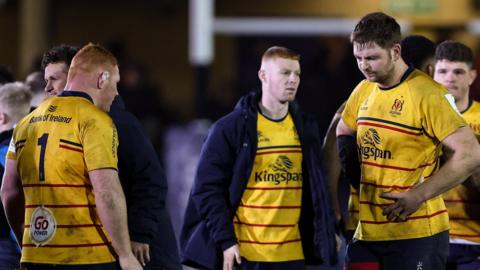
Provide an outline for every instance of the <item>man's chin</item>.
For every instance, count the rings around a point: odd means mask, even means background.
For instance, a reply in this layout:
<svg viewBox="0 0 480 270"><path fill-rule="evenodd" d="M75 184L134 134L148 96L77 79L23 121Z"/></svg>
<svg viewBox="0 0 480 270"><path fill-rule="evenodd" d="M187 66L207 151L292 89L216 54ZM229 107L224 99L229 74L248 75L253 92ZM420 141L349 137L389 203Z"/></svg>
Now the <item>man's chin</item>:
<svg viewBox="0 0 480 270"><path fill-rule="evenodd" d="M378 78L375 76L365 76L366 79L370 82L376 82L374 83L378 82Z"/></svg>
<svg viewBox="0 0 480 270"><path fill-rule="evenodd" d="M458 92L458 88L454 87L447 87L448 91L454 92Z"/></svg>
<svg viewBox="0 0 480 270"><path fill-rule="evenodd" d="M295 96L291 96L287 97L280 101L280 103L284 104L283 103L291 102L295 100Z"/></svg>

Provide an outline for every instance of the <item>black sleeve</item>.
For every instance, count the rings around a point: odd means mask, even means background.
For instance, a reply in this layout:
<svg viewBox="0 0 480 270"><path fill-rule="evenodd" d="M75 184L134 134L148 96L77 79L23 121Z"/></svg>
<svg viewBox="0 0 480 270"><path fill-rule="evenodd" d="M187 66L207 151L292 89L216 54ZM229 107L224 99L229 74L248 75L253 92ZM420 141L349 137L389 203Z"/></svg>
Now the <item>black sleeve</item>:
<svg viewBox="0 0 480 270"><path fill-rule="evenodd" d="M347 181L356 189L360 188L359 187L361 175L361 170L356 142L355 137L346 135L341 135L337 137L337 146L343 174Z"/></svg>
<svg viewBox="0 0 480 270"><path fill-rule="evenodd" d="M229 187L232 174L234 159L235 154L229 142L229 130L218 123L212 126L202 149L194 183L192 188L191 197L197 210L200 215L206 222L212 237L217 246L224 250L237 243L233 225L233 215L229 200Z"/></svg>
<svg viewBox="0 0 480 270"><path fill-rule="evenodd" d="M139 122L133 115L126 111L117 111L111 115L117 128L119 137L118 164L120 178L127 202L128 220L128 224L131 240L144 243L149 243L156 233L160 219L160 214L165 208L165 201L167 190L166 176L151 142L144 132Z"/></svg>

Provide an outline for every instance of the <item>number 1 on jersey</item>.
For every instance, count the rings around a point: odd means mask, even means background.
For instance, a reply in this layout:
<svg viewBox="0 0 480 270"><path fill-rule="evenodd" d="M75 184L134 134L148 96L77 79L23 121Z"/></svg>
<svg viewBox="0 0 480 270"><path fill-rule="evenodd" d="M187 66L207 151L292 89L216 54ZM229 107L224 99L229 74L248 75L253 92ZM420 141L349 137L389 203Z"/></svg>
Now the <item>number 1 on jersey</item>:
<svg viewBox="0 0 480 270"><path fill-rule="evenodd" d="M48 133L44 133L38 140L37 145L40 145L41 150L40 148L39 168L39 180L40 182L44 182L45 180L45 167L44 163L45 157L46 148L49 134Z"/></svg>

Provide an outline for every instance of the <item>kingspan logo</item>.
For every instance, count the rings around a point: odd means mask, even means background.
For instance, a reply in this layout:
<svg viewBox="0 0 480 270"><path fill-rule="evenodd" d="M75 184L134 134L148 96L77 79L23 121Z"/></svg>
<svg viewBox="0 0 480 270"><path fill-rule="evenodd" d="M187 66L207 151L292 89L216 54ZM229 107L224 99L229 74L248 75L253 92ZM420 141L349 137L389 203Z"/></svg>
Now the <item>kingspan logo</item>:
<svg viewBox="0 0 480 270"><path fill-rule="evenodd" d="M255 182L271 182L277 185L283 182L287 183L291 181L302 181L302 173L290 172L294 165L292 161L288 157L284 155L280 155L275 161L274 163L269 165L270 170L266 170L259 172L255 172Z"/></svg>
<svg viewBox="0 0 480 270"><path fill-rule="evenodd" d="M372 157L375 161L377 158L386 159L392 159L392 153L388 150L384 150L380 149L381 141L380 135L378 133L375 129L371 128L366 131L366 132L361 139L361 144L358 148L360 154L363 159L368 159Z"/></svg>
<svg viewBox="0 0 480 270"><path fill-rule="evenodd" d="M56 106L50 105L48 109L49 112L55 112L57 110L58 106Z"/></svg>
<svg viewBox="0 0 480 270"><path fill-rule="evenodd" d="M270 142L270 139L264 135L263 134L261 131L257 131L257 137L258 142Z"/></svg>

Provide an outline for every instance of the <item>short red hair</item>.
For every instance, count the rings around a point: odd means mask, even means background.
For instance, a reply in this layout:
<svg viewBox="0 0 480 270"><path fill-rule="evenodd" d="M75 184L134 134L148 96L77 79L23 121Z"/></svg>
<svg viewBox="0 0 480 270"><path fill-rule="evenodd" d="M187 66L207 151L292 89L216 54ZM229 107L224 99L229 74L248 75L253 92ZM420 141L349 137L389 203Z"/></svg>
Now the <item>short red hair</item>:
<svg viewBox="0 0 480 270"><path fill-rule="evenodd" d="M114 67L118 66L118 62L114 55L103 47L97 44L89 43L80 49L76 54L72 60L69 71L69 76L81 72L89 73L99 68L101 68L109 71L113 71Z"/></svg>
<svg viewBox="0 0 480 270"><path fill-rule="evenodd" d="M282 58L299 61L300 59L300 54L297 53L285 47L278 46L274 46L269 48L264 52L264 53L262 57L262 61L274 58Z"/></svg>

